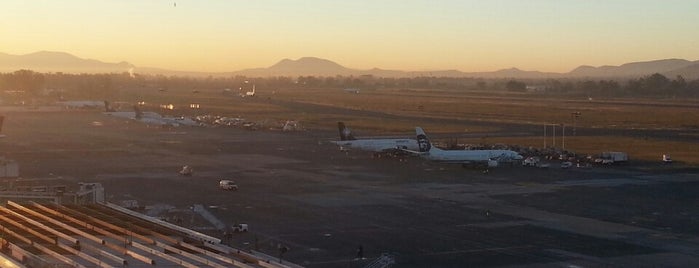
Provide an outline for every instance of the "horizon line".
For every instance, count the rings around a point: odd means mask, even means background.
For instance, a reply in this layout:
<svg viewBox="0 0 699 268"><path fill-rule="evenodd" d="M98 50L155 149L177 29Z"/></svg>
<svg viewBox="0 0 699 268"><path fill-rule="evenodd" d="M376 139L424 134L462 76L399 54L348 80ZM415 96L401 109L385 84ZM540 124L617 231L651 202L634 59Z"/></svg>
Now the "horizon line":
<svg viewBox="0 0 699 268"><path fill-rule="evenodd" d="M502 68L494 70L466 71L454 68L447 68L420 70L386 69L381 67L359 68L348 67L336 61L330 59L314 56L302 56L295 59L285 57L266 67L250 67L236 70L218 71L184 70L173 69L165 67L145 66L140 66L126 60L122 60L117 62L110 62L92 58L84 58L70 52L49 50L41 50L24 54L12 54L0 51L0 54L5 54L11 56L26 56L41 53L47 53L66 54L82 60L92 60L107 64L129 64L134 68L157 69L169 72L195 73L210 74L217 74L241 72L249 70L270 68L286 60L297 62L302 59L310 58L328 61L350 70L355 71L370 71L374 70L391 71L411 73L438 72L451 71L457 71L465 74L474 73L490 73L509 70L516 70L526 72L538 72L542 74L567 74L581 67L591 67L595 68L608 67L619 67L627 64L671 60L682 60L690 62L699 62L699 60L694 60L679 58L667 58L644 60L639 60L623 63L618 65L606 64L597 66L585 64L581 64L567 72L544 71L536 70L526 70L515 66Z"/></svg>

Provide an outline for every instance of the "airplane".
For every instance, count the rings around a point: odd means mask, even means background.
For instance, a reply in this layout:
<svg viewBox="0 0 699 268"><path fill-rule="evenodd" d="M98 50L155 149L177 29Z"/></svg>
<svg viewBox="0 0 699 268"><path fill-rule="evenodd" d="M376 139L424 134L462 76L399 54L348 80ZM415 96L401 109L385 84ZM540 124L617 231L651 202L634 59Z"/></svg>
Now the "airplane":
<svg viewBox="0 0 699 268"><path fill-rule="evenodd" d="M79 101L60 101L55 103L64 106L62 107L73 109L81 109L98 108L102 107L104 105L103 101L83 100Z"/></svg>
<svg viewBox="0 0 699 268"><path fill-rule="evenodd" d="M107 102L105 102L106 106L106 111L104 114L117 117L135 120L149 125L170 126L178 127L183 125L188 126L199 126L199 123L189 118L183 117L164 117L158 113L152 112L145 112L141 111L138 105L133 105L134 112L118 112L114 111L109 107Z"/></svg>
<svg viewBox="0 0 699 268"><path fill-rule="evenodd" d="M423 129L420 127L416 127L416 136L419 149L418 151L408 151L414 153L428 160L437 162L457 164L461 164L465 167L471 165L477 164L475 165L483 164L489 167L497 167L500 161L501 162L524 159L521 155L516 152L509 150L442 150L432 145Z"/></svg>
<svg viewBox="0 0 699 268"><path fill-rule="evenodd" d="M356 88L347 88L343 90L348 93L358 94L360 93L360 89Z"/></svg>
<svg viewBox="0 0 699 268"><path fill-rule="evenodd" d="M0 132L1 132L3 123L4 121L4 117L5 119L4 115L0 115ZM0 138L2 138L7 137L3 134L0 134Z"/></svg>
<svg viewBox="0 0 699 268"><path fill-rule="evenodd" d="M252 91L248 91L244 94L241 94L241 97L254 97L255 95L255 85L252 86Z"/></svg>
<svg viewBox="0 0 699 268"><path fill-rule="evenodd" d="M246 92L246 96L254 96L255 94L255 85L253 85L252 90L253 91L250 91Z"/></svg>
<svg viewBox="0 0 699 268"><path fill-rule="evenodd" d="M375 138L377 139L356 139L349 128L347 128L343 122L338 122L338 128L340 136L340 141L332 141L343 149L347 148L351 148L368 151L377 152L388 152L404 150L417 150L419 149L417 141L413 139Z"/></svg>

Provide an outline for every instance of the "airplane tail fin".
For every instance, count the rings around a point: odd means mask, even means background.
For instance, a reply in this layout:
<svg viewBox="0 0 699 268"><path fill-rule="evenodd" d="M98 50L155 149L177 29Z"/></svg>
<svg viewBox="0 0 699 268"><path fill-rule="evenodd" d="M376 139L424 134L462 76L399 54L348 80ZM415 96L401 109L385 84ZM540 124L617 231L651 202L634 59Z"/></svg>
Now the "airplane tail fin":
<svg viewBox="0 0 699 268"><path fill-rule="evenodd" d="M138 105L134 105L133 107L135 112L135 118L137 119L141 119L142 117L142 112L139 107Z"/></svg>
<svg viewBox="0 0 699 268"><path fill-rule="evenodd" d="M356 139L352 134L350 129L345 126L344 122L338 122L338 127L340 138L341 141L350 140L354 140Z"/></svg>
<svg viewBox="0 0 699 268"><path fill-rule="evenodd" d="M416 135L419 151L420 152L428 152L431 150L432 146L426 134L422 128L420 127L416 127Z"/></svg>

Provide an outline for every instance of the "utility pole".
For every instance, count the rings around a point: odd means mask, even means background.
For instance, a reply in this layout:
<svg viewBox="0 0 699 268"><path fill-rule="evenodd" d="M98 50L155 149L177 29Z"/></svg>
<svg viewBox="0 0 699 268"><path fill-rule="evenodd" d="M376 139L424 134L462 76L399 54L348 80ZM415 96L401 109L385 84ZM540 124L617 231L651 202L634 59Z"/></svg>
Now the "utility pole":
<svg viewBox="0 0 699 268"><path fill-rule="evenodd" d="M561 124L562 130L562 149L565 150L565 125L563 124Z"/></svg>

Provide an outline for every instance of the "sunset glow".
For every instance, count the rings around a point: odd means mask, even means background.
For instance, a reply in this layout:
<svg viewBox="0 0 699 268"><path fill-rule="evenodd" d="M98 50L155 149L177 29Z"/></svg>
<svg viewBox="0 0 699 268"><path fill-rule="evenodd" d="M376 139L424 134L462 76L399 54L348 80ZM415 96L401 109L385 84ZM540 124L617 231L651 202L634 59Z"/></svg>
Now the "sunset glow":
<svg viewBox="0 0 699 268"><path fill-rule="evenodd" d="M127 61L137 66L196 71L228 71L269 66L284 58L311 56L329 59L351 68L362 69L373 68L411 70L457 69L463 71L487 71L515 67L526 70L566 72L580 65L616 65L628 62L672 58L699 60L699 35L695 34L698 21L699 1L506 1L318 1L264 0L260 1L25 1L4 1L0 14L0 53L24 54L40 51L62 51L81 57L110 62Z"/></svg>

